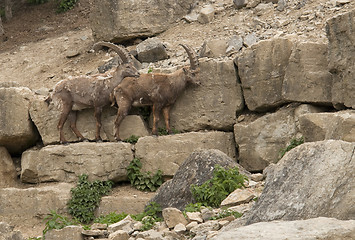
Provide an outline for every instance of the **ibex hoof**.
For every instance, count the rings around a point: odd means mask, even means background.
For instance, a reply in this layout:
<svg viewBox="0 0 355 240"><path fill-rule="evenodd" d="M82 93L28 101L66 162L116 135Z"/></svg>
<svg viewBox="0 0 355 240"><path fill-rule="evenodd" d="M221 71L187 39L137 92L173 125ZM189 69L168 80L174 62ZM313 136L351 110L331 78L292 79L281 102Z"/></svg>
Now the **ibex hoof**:
<svg viewBox="0 0 355 240"><path fill-rule="evenodd" d="M97 139L96 142L98 143L102 143L104 141L101 139Z"/></svg>
<svg viewBox="0 0 355 240"><path fill-rule="evenodd" d="M90 141L86 138L81 139L82 142L88 142Z"/></svg>
<svg viewBox="0 0 355 240"><path fill-rule="evenodd" d="M60 144L65 145L69 145L69 142L67 141L60 141Z"/></svg>

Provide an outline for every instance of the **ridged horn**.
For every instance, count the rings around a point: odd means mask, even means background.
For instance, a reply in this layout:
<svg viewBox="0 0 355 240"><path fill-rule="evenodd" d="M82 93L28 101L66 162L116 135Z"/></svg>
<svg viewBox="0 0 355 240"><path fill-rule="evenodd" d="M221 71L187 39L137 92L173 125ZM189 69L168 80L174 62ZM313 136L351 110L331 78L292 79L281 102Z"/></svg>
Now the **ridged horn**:
<svg viewBox="0 0 355 240"><path fill-rule="evenodd" d="M198 68L199 64L198 58L194 50L193 50L188 46L185 44L178 44L180 45L184 48L188 55L190 61L190 65L192 70L196 70Z"/></svg>
<svg viewBox="0 0 355 240"><path fill-rule="evenodd" d="M127 63L131 61L131 58L129 53L125 47L113 44L113 43L101 41L94 44L93 47L94 50L98 50L100 46L103 46L108 47L115 51L119 56L121 59L123 63Z"/></svg>

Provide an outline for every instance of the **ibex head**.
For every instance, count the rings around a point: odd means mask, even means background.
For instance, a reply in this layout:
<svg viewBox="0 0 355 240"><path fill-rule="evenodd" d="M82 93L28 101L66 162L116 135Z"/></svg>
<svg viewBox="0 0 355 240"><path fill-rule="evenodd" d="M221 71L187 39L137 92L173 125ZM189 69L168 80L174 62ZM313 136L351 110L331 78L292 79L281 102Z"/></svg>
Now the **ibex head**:
<svg viewBox="0 0 355 240"><path fill-rule="evenodd" d="M186 76L185 76L187 81L195 85L199 85L201 84L199 76L199 71L200 71L198 58L195 52L188 46L184 44L180 44L185 50L187 52L190 62L190 67L184 67L183 70Z"/></svg>
<svg viewBox="0 0 355 240"><path fill-rule="evenodd" d="M139 73L137 69L133 65L131 56L125 47L116 45L112 43L108 42L105 42L101 41L103 42L98 42L93 45L93 50L97 50L102 46L108 47L115 51L118 55L118 60L119 64L117 68L117 70L121 70L122 72L122 77L133 76L138 77Z"/></svg>

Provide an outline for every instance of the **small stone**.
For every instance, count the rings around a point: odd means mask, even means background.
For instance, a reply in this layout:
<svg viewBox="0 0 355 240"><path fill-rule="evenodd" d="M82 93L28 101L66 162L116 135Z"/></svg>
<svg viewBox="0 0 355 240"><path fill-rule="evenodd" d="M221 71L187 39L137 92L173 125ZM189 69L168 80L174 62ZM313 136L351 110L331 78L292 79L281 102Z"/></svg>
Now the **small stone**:
<svg viewBox="0 0 355 240"><path fill-rule="evenodd" d="M250 176L251 180L256 181L254 182L259 182L263 180L264 178L263 174L259 173L255 173L257 174L253 174Z"/></svg>
<svg viewBox="0 0 355 240"><path fill-rule="evenodd" d="M177 233L181 233L186 231L186 228L184 224L180 223L178 224L174 227L174 231Z"/></svg>
<svg viewBox="0 0 355 240"><path fill-rule="evenodd" d="M257 42L258 42L258 38L256 37L254 33L250 33L252 34L248 34L244 39L244 45L247 47L249 47Z"/></svg>
<svg viewBox="0 0 355 240"><path fill-rule="evenodd" d="M236 189L235 191L228 195L228 197L224 200L222 201L221 206L234 206L251 201L255 196L255 194L249 189Z"/></svg>
<svg viewBox="0 0 355 240"><path fill-rule="evenodd" d="M199 223L202 223L203 222L202 215L200 212L187 212L186 214L188 219L190 222L195 221Z"/></svg>
<svg viewBox="0 0 355 240"><path fill-rule="evenodd" d="M199 224L197 222L193 221L194 222L190 222L190 223L186 225L186 230L189 231L194 227L195 227Z"/></svg>

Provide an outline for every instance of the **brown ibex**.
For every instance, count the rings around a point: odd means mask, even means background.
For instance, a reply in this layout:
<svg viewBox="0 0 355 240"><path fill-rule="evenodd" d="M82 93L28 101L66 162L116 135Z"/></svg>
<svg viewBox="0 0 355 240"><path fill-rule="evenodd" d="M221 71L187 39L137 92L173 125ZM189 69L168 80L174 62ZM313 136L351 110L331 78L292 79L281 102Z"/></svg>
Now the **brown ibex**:
<svg viewBox="0 0 355 240"><path fill-rule="evenodd" d="M127 50L123 47L107 42L99 42L93 45L94 50L101 46L109 47L116 52L121 60L117 68L108 73L92 75L93 76L82 76L66 79L59 82L54 87L52 95L46 99L47 104L52 98L56 105L61 105L61 115L57 127L60 133L60 143L67 143L63 131L63 127L68 118L69 119L71 129L81 141L86 140L76 127L76 117L77 111L87 108L94 108L94 115L96 119L96 130L95 141L101 141L100 132L102 124L101 123L101 115L103 107L110 104L110 95L114 88L121 82L124 77L133 76L139 76L139 72L134 66L131 60L132 60Z"/></svg>
<svg viewBox="0 0 355 240"><path fill-rule="evenodd" d="M152 105L153 119L153 125L152 132L155 136L157 133L157 123L159 120L159 114L162 109L165 121L166 129L170 134L171 132L169 121L169 114L171 106L173 105L178 97L186 87L188 83L200 84L198 76L199 70L199 63L196 54L189 46L180 44L184 48L188 55L190 62L190 66L186 66L170 74L156 73L141 74L139 77L127 77L116 87L112 93L118 106L117 116L115 122L115 126L116 130L115 135L115 139L119 141L120 140L119 129L120 124L129 111L132 106L139 106Z"/></svg>

